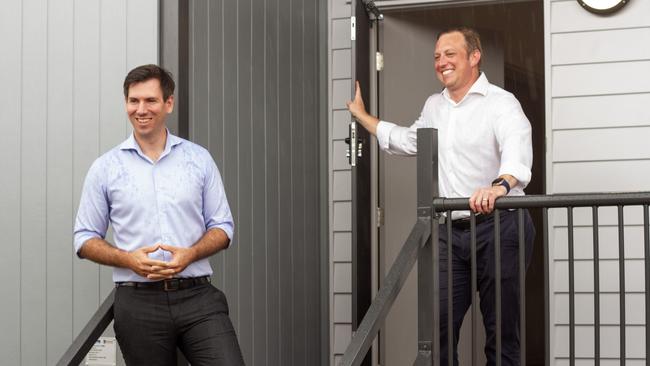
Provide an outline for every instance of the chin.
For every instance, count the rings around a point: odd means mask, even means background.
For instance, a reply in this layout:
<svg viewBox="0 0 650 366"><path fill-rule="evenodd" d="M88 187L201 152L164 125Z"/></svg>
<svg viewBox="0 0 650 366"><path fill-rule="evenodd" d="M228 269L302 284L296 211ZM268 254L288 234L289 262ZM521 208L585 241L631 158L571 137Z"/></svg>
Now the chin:
<svg viewBox="0 0 650 366"><path fill-rule="evenodd" d="M443 86L447 88L448 88L453 85L453 81L450 80L446 78L442 77L438 78L438 79Z"/></svg>
<svg viewBox="0 0 650 366"><path fill-rule="evenodd" d="M151 135L151 130L149 129L143 129L139 128L134 131L140 136L146 136Z"/></svg>

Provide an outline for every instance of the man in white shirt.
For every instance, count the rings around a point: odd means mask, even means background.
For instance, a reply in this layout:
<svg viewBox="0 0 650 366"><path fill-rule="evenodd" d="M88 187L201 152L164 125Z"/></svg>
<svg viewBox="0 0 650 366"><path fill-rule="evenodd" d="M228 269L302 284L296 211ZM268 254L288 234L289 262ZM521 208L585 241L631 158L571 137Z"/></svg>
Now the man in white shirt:
<svg viewBox="0 0 650 366"><path fill-rule="evenodd" d="M438 128L439 170L439 192L442 197L468 197L471 210L478 214L476 221L478 287L481 299L481 308L487 335L485 351L490 366L496 363L494 263L494 203L497 198L507 195L524 195L523 190L531 179L532 154L531 127L516 98L510 93L490 83L480 69L482 51L479 35L472 29L461 27L443 31L438 36L435 49L435 73L446 89L428 98L418 119L409 127L401 127L389 122L382 121L366 112L358 84L355 99L348 103L348 109L369 132L377 136L380 148L392 154L414 155L417 151L416 129L422 127ZM505 211L500 214L501 240L502 365L519 365L519 337L518 228L516 212ZM457 366L457 346L460 327L471 302L469 212L454 212L452 216L453 320L454 331L453 360ZM445 225L440 225L441 364L447 365L447 231ZM526 267L530 262L535 231L527 210L525 214Z"/></svg>

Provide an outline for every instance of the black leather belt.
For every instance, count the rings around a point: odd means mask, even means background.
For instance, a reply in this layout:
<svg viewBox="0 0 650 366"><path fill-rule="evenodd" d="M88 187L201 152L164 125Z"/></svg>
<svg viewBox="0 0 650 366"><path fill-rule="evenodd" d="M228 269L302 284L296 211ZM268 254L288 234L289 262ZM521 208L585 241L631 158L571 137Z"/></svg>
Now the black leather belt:
<svg viewBox="0 0 650 366"><path fill-rule="evenodd" d="M131 287L154 290L173 291L191 288L195 286L210 283L210 276L202 276L204 277L182 278L174 278L151 282L137 282L133 281L121 282L116 282L115 287Z"/></svg>
<svg viewBox="0 0 650 366"><path fill-rule="evenodd" d="M469 217L465 217L460 219L452 220L452 227L456 229L465 230L470 230L471 224L470 218ZM475 216L476 225L478 225L492 218L492 213L491 213L487 215L481 214L479 214Z"/></svg>

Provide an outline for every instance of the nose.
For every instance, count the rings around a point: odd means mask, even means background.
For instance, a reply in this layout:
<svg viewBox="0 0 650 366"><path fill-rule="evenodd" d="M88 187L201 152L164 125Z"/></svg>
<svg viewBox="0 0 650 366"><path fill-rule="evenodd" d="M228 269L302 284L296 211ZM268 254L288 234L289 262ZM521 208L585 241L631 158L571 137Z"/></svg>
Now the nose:
<svg viewBox="0 0 650 366"><path fill-rule="evenodd" d="M439 72L442 66L442 60L439 58L434 61L434 69Z"/></svg>
<svg viewBox="0 0 650 366"><path fill-rule="evenodd" d="M447 60L446 56L442 55L441 54L438 58L437 63L436 61L437 66L441 67L447 64Z"/></svg>
<svg viewBox="0 0 650 366"><path fill-rule="evenodd" d="M145 114L146 112L145 103L146 102L142 101L140 103L139 101L136 112L138 114Z"/></svg>

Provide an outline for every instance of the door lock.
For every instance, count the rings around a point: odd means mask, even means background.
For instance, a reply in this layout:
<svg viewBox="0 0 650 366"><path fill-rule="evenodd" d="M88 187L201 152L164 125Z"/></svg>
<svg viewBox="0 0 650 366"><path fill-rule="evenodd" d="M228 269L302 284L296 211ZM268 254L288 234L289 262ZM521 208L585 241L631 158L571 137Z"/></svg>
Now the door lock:
<svg viewBox="0 0 650 366"><path fill-rule="evenodd" d="M348 144L348 148L346 150L346 157L348 158L350 166L356 166L356 157L362 157L362 148L363 146L361 140L357 138L356 126L356 122L352 121L349 126L349 137L345 139L345 143Z"/></svg>

